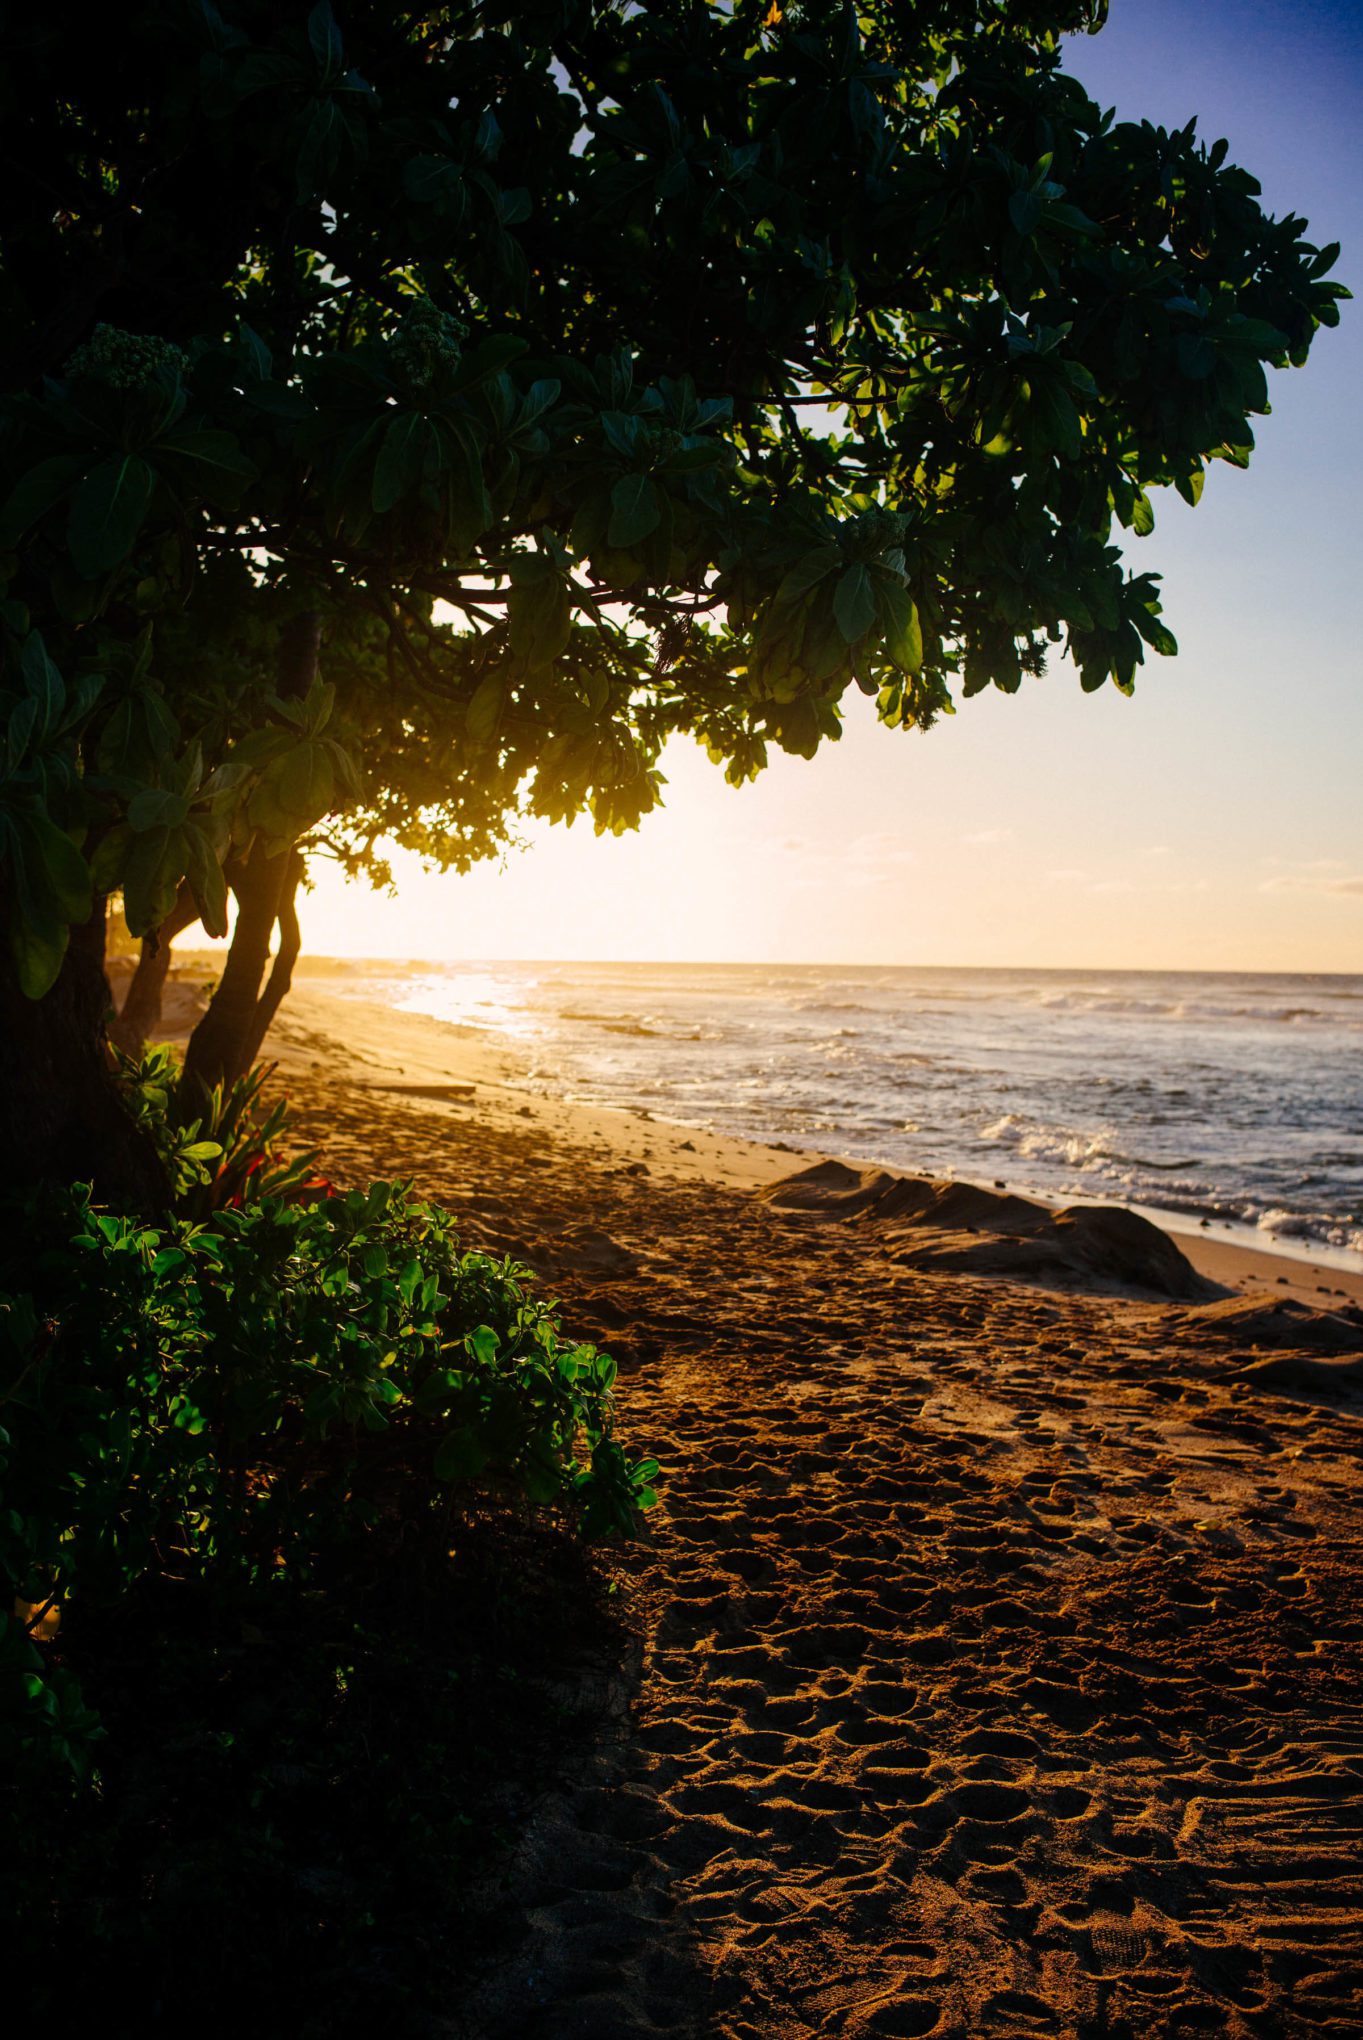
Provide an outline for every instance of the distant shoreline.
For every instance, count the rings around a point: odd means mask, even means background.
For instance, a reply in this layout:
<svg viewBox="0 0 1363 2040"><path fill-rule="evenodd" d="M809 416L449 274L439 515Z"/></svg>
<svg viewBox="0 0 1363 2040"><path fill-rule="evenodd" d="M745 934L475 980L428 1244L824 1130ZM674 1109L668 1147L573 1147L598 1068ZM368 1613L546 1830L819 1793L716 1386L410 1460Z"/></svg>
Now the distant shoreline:
<svg viewBox="0 0 1363 2040"><path fill-rule="evenodd" d="M295 978L333 975L356 967L393 975L413 975L456 968L510 967L557 969L606 969L730 971L897 973L966 973L982 975L1169 977L1241 979L1303 978L1363 982L1363 972L1307 967L1216 966L1096 964L977 964L918 961L910 963L861 963L838 958L789 961L718 959L547 957L478 955L435 957L371 954L341 955L305 952L295 967ZM176 946L176 966L219 967L227 951L226 939L217 947Z"/></svg>

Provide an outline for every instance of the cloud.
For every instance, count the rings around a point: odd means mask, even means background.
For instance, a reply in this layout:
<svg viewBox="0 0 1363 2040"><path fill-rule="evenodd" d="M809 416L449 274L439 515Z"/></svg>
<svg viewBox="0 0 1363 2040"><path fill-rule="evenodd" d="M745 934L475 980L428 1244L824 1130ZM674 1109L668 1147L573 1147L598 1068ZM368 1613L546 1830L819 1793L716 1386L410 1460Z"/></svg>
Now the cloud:
<svg viewBox="0 0 1363 2040"><path fill-rule="evenodd" d="M1047 873L1049 880L1080 886L1090 895L1137 895L1148 897L1204 893L1210 890L1210 882L1206 877L1192 878L1156 879L1153 875L1143 878L1140 874L1100 877L1085 869L1072 867L1059 867Z"/></svg>
<svg viewBox="0 0 1363 2040"><path fill-rule="evenodd" d="M873 832L861 835L848 844L844 853L847 859L859 862L917 863L917 851L901 836L894 832Z"/></svg>
<svg viewBox="0 0 1363 2040"><path fill-rule="evenodd" d="M835 871L842 882L859 886L889 882L893 876L919 863L919 852L903 837L895 832L867 832L851 840L838 851L825 851L820 860L830 872Z"/></svg>
<svg viewBox="0 0 1363 2040"><path fill-rule="evenodd" d="M1140 894L1145 897L1199 894L1210 891L1210 881L1205 877L1155 882L1117 879L1094 882L1086 888L1090 894Z"/></svg>
<svg viewBox="0 0 1363 2040"><path fill-rule="evenodd" d="M1301 892L1319 895L1349 896L1363 895L1363 873L1337 877L1329 875L1331 871L1341 868L1338 860L1321 860L1316 866L1278 874L1262 882L1258 891L1269 894Z"/></svg>
<svg viewBox="0 0 1363 2040"><path fill-rule="evenodd" d="M795 837L767 845L768 851L793 867L791 882L796 889L826 886L830 882L857 889L890 884L904 871L919 864L919 853L899 832L866 832L839 846Z"/></svg>
<svg viewBox="0 0 1363 2040"><path fill-rule="evenodd" d="M1015 831L1007 827L992 827L964 834L959 839L962 844L974 846L988 846L997 845L1012 840Z"/></svg>

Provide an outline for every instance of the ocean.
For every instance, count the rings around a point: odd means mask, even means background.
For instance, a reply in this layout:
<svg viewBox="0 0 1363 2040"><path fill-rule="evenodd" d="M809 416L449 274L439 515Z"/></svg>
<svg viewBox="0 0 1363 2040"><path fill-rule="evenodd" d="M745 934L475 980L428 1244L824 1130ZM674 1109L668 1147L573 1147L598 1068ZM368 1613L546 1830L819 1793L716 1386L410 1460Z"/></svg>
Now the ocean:
<svg viewBox="0 0 1363 2040"><path fill-rule="evenodd" d="M532 1091L635 1109L690 1126L1039 1195L1047 1199L1131 1204L1179 1230L1207 1227L1341 1266L1363 1269L1363 976L784 966L519 963L402 964L374 961L336 966L328 987L488 1031L521 1047Z"/></svg>

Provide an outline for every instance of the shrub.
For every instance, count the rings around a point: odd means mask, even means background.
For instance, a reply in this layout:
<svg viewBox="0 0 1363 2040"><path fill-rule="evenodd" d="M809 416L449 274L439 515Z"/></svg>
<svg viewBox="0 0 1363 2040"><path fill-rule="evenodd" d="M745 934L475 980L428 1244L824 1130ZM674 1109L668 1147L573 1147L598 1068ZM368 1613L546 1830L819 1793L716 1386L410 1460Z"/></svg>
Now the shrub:
<svg viewBox="0 0 1363 2040"><path fill-rule="evenodd" d="M552 1307L531 1296L518 1265L460 1249L447 1215L381 1182L366 1191L302 1201L266 1196L153 1227L95 1209L86 1191L8 1214L0 1260L0 1590L0 1699L0 1750L33 1764L59 1759L80 1775L90 1767L98 1726L62 1662L61 1620L85 1601L113 1607L149 1575L169 1573L225 1592L306 1578L318 1560L416 1513L443 1509L458 1484L491 1483L534 1504L569 1503L586 1535L626 1531L653 1500L654 1461L629 1462L613 1434L613 1360L565 1338Z"/></svg>
<svg viewBox="0 0 1363 2040"><path fill-rule="evenodd" d="M186 1118L181 1106L181 1063L175 1048L159 1043L134 1059L116 1051L124 1098L134 1119L150 1135L164 1164L177 1214L203 1219L222 1206L262 1197L285 1197L332 1187L315 1175L316 1152L290 1153L285 1143L290 1116L286 1100L278 1099L267 1108L260 1097L274 1066L259 1064L229 1087L214 1086L193 1121Z"/></svg>

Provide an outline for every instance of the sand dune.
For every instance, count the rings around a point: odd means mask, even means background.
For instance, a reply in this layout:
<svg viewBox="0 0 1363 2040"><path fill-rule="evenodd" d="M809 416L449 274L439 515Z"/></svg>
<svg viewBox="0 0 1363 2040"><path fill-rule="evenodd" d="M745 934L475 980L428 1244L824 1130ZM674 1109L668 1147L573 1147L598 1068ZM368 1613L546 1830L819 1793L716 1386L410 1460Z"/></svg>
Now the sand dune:
<svg viewBox="0 0 1363 2040"><path fill-rule="evenodd" d="M1229 2036L1363 2035L1363 1409L1359 1325L1342 1312L1281 1307L1286 1290L1218 1294L1153 1227L820 1163L780 1183L789 1155L713 1153L677 1130L528 1099L512 1062L433 1026L384 1016L378 1036L351 1009L316 1001L285 1026L291 1085L335 1175L407 1175L458 1211L469 1239L526 1253L581 1326L626 1361L620 1420L668 1469L664 1503L625 1569L641 1637L637 1666L596 1695L603 1712L576 1775L540 1804L488 1906L519 1921L520 1945L451 2010L450 2032L482 2040L805 2040L805 2036ZM473 1099L430 1093L471 1081Z"/></svg>

